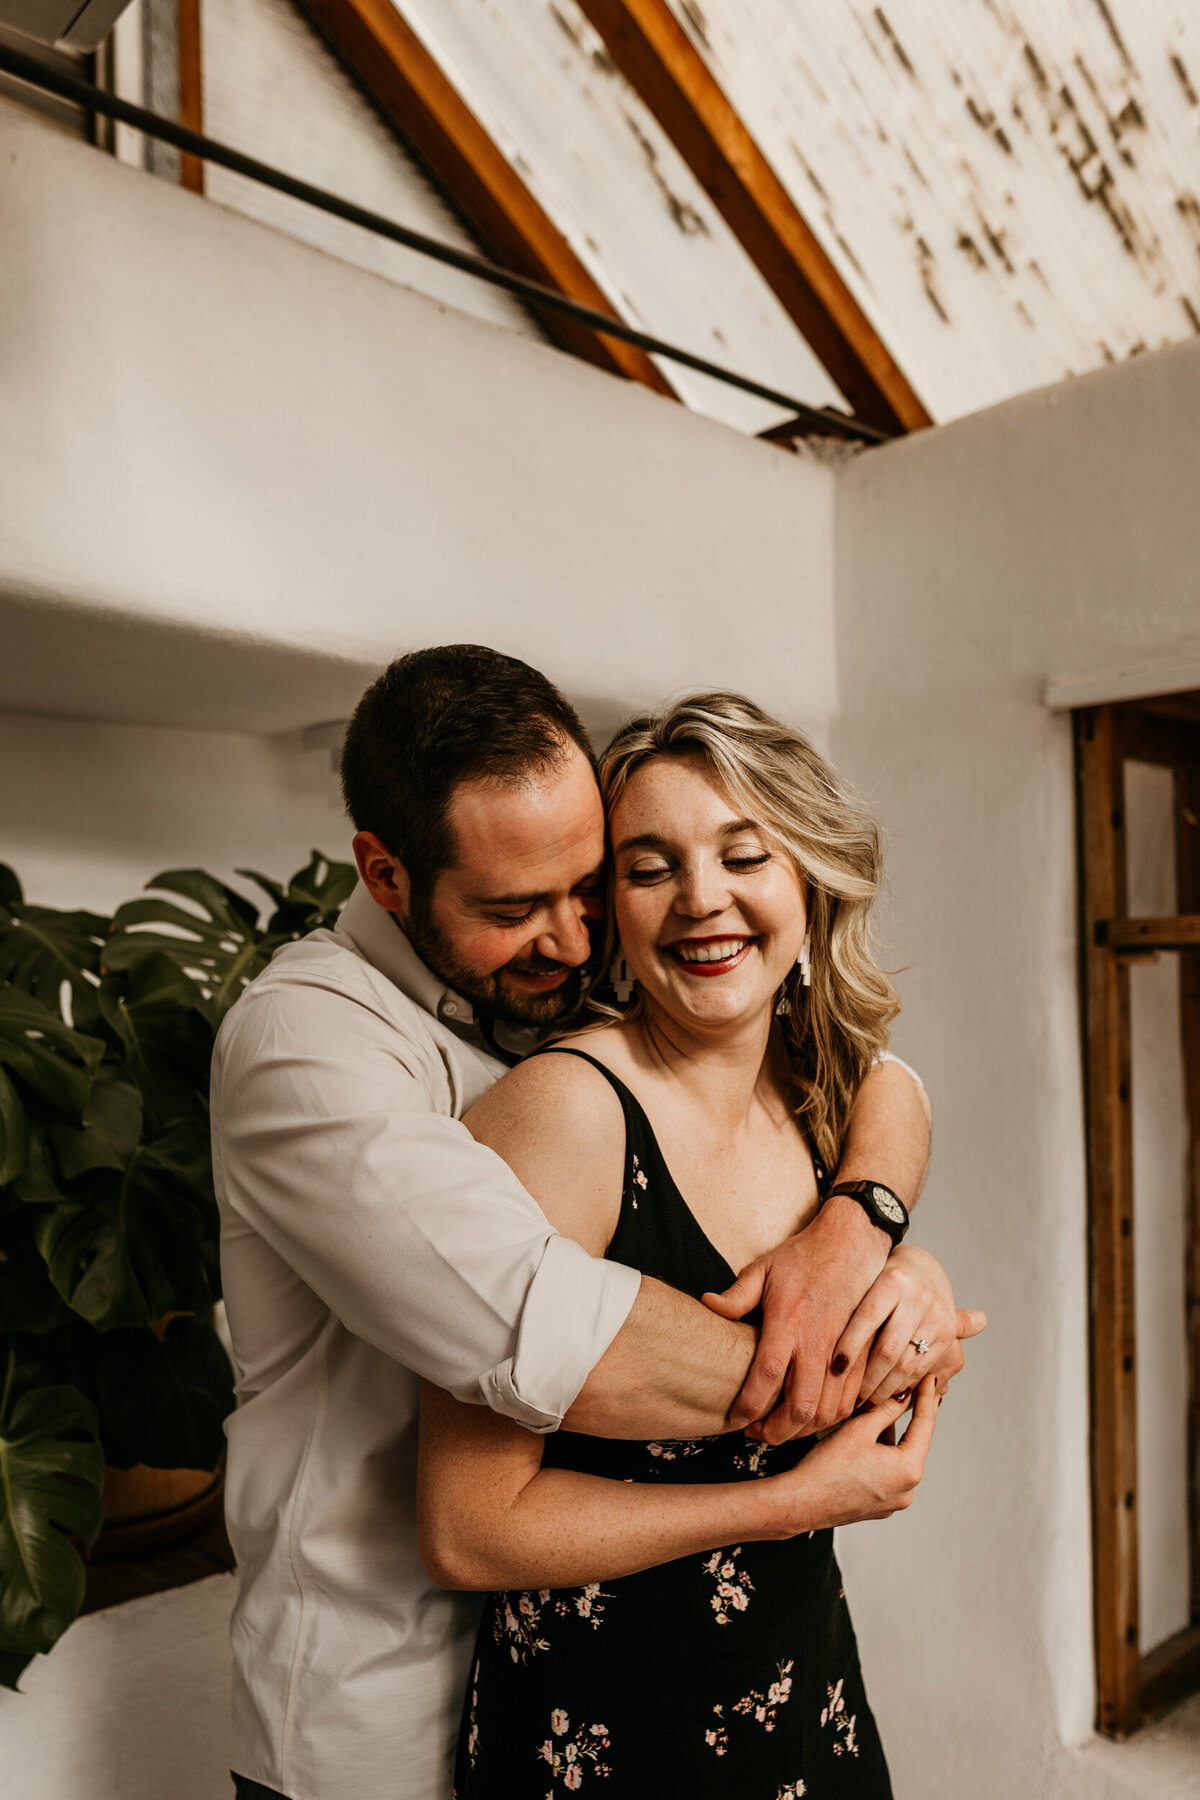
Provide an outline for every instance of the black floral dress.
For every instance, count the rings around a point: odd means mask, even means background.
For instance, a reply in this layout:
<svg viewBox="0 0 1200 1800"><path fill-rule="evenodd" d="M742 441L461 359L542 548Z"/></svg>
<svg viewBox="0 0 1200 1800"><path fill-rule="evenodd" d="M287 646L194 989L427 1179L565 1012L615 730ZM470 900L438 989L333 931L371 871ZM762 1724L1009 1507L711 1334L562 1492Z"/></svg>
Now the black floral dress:
<svg viewBox="0 0 1200 1800"><path fill-rule="evenodd" d="M688 1556L635 1575L573 1588L496 1593L485 1605L463 1717L455 1773L456 1800L548 1800L583 1789L614 1800L708 1796L751 1800L890 1800L891 1788L877 1729L868 1705L830 1530L780 1542L748 1542ZM629 1090L602 1065L589 1057L620 1097L626 1125L626 1162L620 1218L608 1254L695 1296L728 1287L735 1273L707 1239L673 1182L644 1111ZM642 1443L602 1440L562 1431L546 1439L544 1464L621 1480L663 1484L751 1480L792 1467L811 1449L812 1439L772 1449L738 1433L696 1440Z"/></svg>

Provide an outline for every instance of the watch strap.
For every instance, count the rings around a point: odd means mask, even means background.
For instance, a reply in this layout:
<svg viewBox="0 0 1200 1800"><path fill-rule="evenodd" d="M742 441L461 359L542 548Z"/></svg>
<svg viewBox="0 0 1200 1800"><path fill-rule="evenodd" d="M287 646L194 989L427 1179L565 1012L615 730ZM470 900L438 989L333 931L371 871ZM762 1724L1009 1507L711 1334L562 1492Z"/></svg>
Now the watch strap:
<svg viewBox="0 0 1200 1800"><path fill-rule="evenodd" d="M902 1241L909 1227L910 1219L908 1210L898 1196L883 1183L873 1180L858 1180L835 1184L826 1197L827 1200L839 1195L850 1197L860 1204L874 1223L887 1232L895 1246Z"/></svg>

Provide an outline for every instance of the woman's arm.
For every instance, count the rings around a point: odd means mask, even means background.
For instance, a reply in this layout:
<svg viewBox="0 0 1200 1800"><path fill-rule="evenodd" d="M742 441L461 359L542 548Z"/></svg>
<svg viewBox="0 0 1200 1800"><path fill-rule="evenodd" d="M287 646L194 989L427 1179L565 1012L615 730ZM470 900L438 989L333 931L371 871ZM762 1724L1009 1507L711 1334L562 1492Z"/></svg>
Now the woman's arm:
<svg viewBox="0 0 1200 1800"><path fill-rule="evenodd" d="M796 1468L781 1475L735 1483L669 1486L630 1483L541 1466L542 1439L484 1408L468 1406L425 1384L421 1396L419 1512L421 1557L431 1578L442 1587L477 1590L567 1587L618 1578L679 1557L735 1542L788 1537L809 1530L886 1516L910 1504L933 1434L937 1403L932 1380L921 1384L909 1429L899 1447L877 1441L905 1409L894 1399L850 1421L817 1446Z"/></svg>

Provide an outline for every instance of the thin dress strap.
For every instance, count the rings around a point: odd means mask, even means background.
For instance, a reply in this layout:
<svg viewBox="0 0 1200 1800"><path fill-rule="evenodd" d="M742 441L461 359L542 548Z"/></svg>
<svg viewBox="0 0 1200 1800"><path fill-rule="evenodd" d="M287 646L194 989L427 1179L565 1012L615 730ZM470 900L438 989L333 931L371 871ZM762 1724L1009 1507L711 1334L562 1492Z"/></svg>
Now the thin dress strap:
<svg viewBox="0 0 1200 1800"><path fill-rule="evenodd" d="M621 1212L606 1254L697 1296L705 1291L721 1291L735 1279L736 1273L707 1237L670 1172L645 1109L626 1084L599 1060L574 1047L549 1045L531 1055L555 1053L574 1056L594 1066L616 1093L624 1115L626 1142Z"/></svg>
<svg viewBox="0 0 1200 1800"><path fill-rule="evenodd" d="M525 1060L537 1055L562 1054L574 1056L590 1064L599 1071L612 1087L620 1100L625 1117L627 1133L649 1138L658 1152L657 1142L648 1118L640 1103L625 1084L605 1065L587 1053L572 1047L551 1044L534 1050ZM825 1168L810 1134L804 1134L812 1160L819 1198L823 1204L835 1177Z"/></svg>
<svg viewBox="0 0 1200 1800"><path fill-rule="evenodd" d="M650 1131L649 1120L643 1108L631 1091L606 1065L587 1053L572 1047L551 1044L534 1050L524 1060L531 1060L535 1056L551 1054L562 1054L576 1057L588 1063L604 1077L616 1093L621 1103L628 1131L633 1120L641 1130Z"/></svg>

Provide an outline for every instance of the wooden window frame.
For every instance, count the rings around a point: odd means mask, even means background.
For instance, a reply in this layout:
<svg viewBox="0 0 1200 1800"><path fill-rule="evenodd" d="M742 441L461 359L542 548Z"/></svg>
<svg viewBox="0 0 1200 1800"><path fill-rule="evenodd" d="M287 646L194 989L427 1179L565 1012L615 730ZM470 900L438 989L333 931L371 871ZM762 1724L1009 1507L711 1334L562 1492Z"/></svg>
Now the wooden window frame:
<svg viewBox="0 0 1200 1800"><path fill-rule="evenodd" d="M204 132L202 0L177 0L178 12L179 106L179 124L201 136ZM202 196L205 191L205 164L201 157L183 151L180 156L180 186Z"/></svg>
<svg viewBox="0 0 1200 1800"><path fill-rule="evenodd" d="M205 131L203 57L203 0L172 0L175 16L176 93L172 106L162 108L186 128L202 136ZM130 26L141 40L145 30L145 9L140 5L126 10L94 56L93 76L99 88L122 99L153 109L153 101L147 90L148 71L140 47L128 67L122 33ZM134 167L146 167L146 139L134 128L95 114L94 137L98 146ZM177 152L177 179L181 187L202 196L205 192L206 176L204 159L187 152Z"/></svg>
<svg viewBox="0 0 1200 1800"><path fill-rule="evenodd" d="M1152 1714L1200 1687L1200 955L1200 693L1081 709L1075 714L1087 1111L1091 1337L1092 1484L1097 1729L1106 1736L1124 1738ZM1190 1544L1190 1623L1185 1629L1144 1655L1140 1645L1138 1555L1136 1362L1130 962L1164 952L1181 955L1181 1026L1189 1136L1187 1257L1185 1298L1189 1351L1188 1465ZM1179 914L1164 919L1129 919L1126 900L1125 765L1131 760L1167 766L1174 774Z"/></svg>

